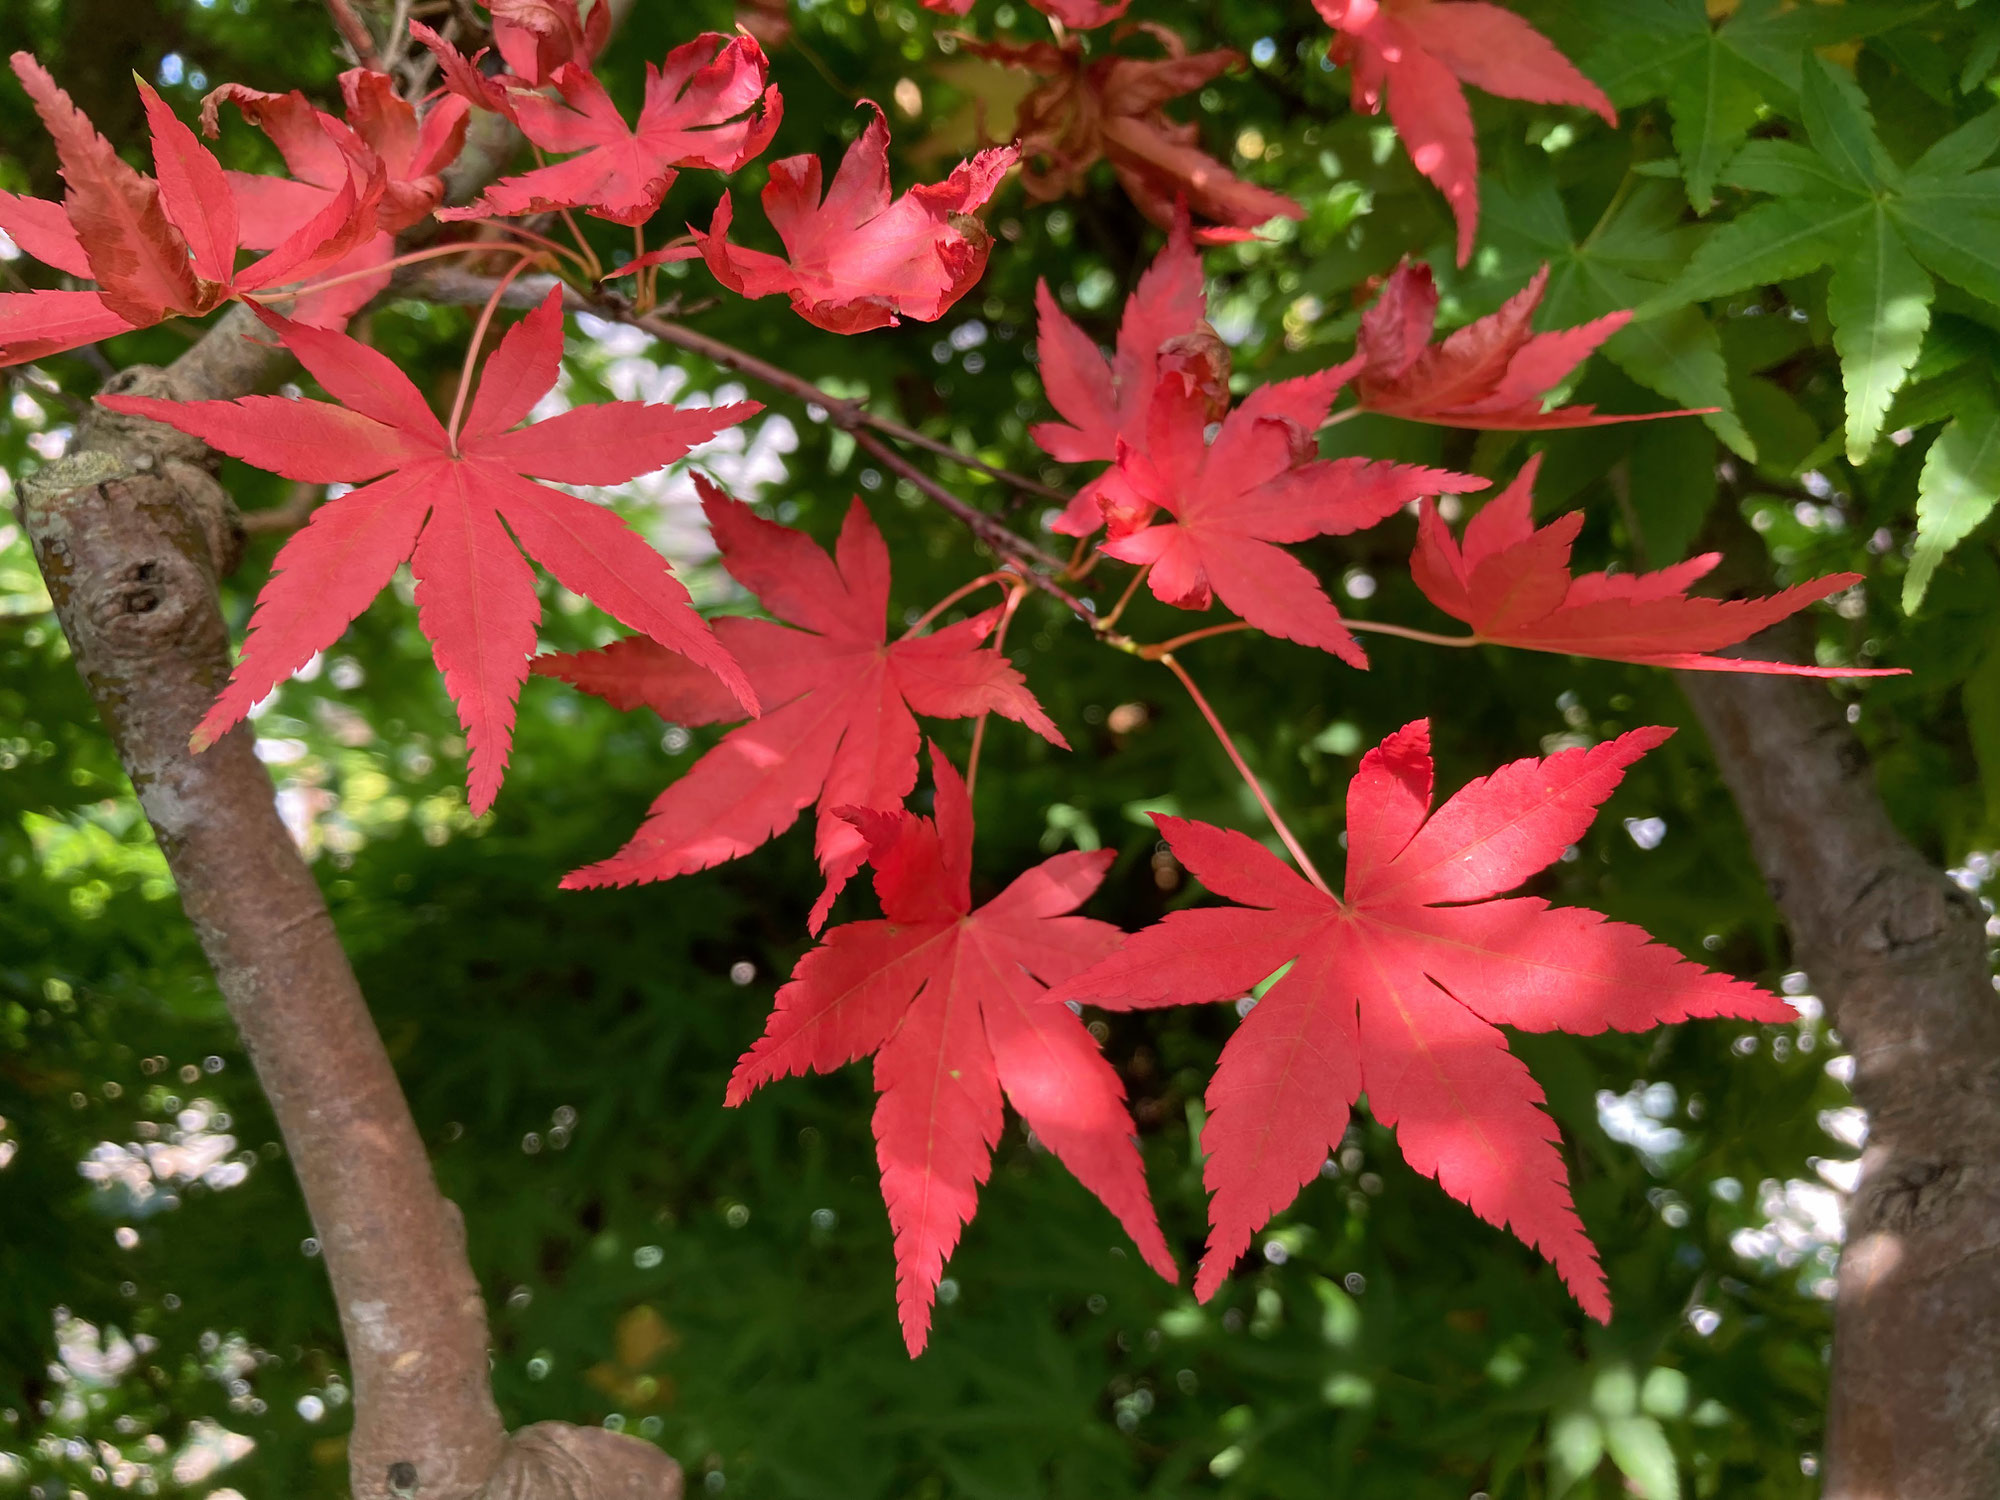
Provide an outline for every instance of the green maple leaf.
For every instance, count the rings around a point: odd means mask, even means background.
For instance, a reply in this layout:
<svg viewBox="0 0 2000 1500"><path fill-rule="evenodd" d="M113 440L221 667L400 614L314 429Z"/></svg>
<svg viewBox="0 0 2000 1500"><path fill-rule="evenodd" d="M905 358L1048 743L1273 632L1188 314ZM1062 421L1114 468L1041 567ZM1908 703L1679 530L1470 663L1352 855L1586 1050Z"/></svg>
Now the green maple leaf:
<svg viewBox="0 0 2000 1500"><path fill-rule="evenodd" d="M1918 609L1940 560L1984 520L2000 495L2000 412L1987 397L1968 399L1931 447L1919 477L1916 543L1905 579L1903 602L1906 614Z"/></svg>
<svg viewBox="0 0 2000 1500"><path fill-rule="evenodd" d="M1938 277L2000 305L2000 171L1980 169L2000 144L2000 109L1991 110L1944 138L1905 170L1884 149L1864 95L1849 73L1811 55L1802 61L1799 102L1807 142L1760 139L1742 148L1721 179L1729 185L1773 196L1713 231L1672 289L1644 310L1660 311L1833 267L1827 305L1846 390L1846 448L1850 462L1865 462L1885 428L1885 417L1924 345Z"/></svg>
<svg viewBox="0 0 2000 1500"><path fill-rule="evenodd" d="M1868 35L1906 21L1926 7L1904 4L1790 5L1784 0L1747 0L1721 25L1711 23L1704 0L1599 0L1598 21L1606 39L1584 61L1587 69L1621 109L1659 96L1666 101L1689 200L1702 215L1711 211L1723 168L1771 110L1794 111L1802 85L1802 62L1811 50Z"/></svg>
<svg viewBox="0 0 2000 1500"><path fill-rule="evenodd" d="M1546 327L1566 327L1659 298L1685 267L1702 231L1683 223L1680 193L1669 183L1634 176L1595 226L1579 239L1548 166L1536 163L1486 185L1485 221L1495 247L1551 268L1541 319ZM1684 302L1653 316L1638 317L1604 344L1603 353L1635 380L1687 408L1721 408L1703 419L1721 440L1745 459L1756 460L1756 445L1737 415L1719 333L1701 309Z"/></svg>

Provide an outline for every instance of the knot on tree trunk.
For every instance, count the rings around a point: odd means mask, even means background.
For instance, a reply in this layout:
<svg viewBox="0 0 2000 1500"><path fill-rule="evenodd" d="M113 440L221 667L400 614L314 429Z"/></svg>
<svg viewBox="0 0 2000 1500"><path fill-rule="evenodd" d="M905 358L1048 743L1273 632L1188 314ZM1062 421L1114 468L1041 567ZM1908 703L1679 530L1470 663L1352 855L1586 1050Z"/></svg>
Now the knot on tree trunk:
<svg viewBox="0 0 2000 1500"><path fill-rule="evenodd" d="M1984 912L1975 899L1912 850L1899 850L1861 884L1846 912L1826 914L1834 919L1826 939L1849 947L1856 963L1877 963L1913 959L1925 965L1938 962L1985 964Z"/></svg>
<svg viewBox="0 0 2000 1500"><path fill-rule="evenodd" d="M215 480L216 459L204 443L163 424L96 408L81 423L76 451L28 477L23 489L57 502L64 493L115 480L149 478L162 486L153 505L179 511L194 527L201 543L194 555L206 562L207 585L233 572L241 560L245 539L242 517L229 493ZM198 400L202 394L169 371L137 365L119 372L104 385L104 393L139 395L171 400Z"/></svg>
<svg viewBox="0 0 2000 1500"><path fill-rule="evenodd" d="M679 1500L683 1493L682 1469L669 1455L638 1439L603 1429L550 1422L532 1425L511 1435L500 1466L477 1500Z"/></svg>
<svg viewBox="0 0 2000 1500"><path fill-rule="evenodd" d="M51 597L75 648L78 664L143 796L167 761L175 759L195 721L229 670L227 629L215 603L215 580L241 530L231 530L236 508L205 468L139 434L107 446L86 448L23 477L20 508ZM185 685L177 694L158 690L168 680Z"/></svg>

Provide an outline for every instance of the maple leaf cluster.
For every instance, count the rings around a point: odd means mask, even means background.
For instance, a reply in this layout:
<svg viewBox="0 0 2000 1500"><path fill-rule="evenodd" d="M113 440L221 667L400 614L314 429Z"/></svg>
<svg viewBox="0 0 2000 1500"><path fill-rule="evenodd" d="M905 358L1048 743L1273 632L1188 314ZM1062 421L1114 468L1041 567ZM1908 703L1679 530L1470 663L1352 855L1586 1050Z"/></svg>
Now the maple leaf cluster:
<svg viewBox="0 0 2000 1500"><path fill-rule="evenodd" d="M16 52L11 65L55 143L67 191L61 204L0 193L0 227L27 255L69 275L96 283L92 289L0 293L0 364L15 364L183 316L200 316L227 301L323 274L374 237L387 188L388 167L359 134L324 115L314 117L328 189L324 203L288 230L256 212L241 214L231 181L215 157L142 79L138 82L152 143L156 177L147 177L128 165L30 54ZM264 247L270 252L239 268L239 251Z"/></svg>
<svg viewBox="0 0 2000 1500"><path fill-rule="evenodd" d="M1419 1172L1544 1254L1592 1317L1611 1308L1539 1091L1498 1029L1627 1030L1701 1017L1787 1020L1782 1001L1689 963L1633 928L1512 892L1573 844L1661 728L1498 770L1433 808L1429 723L1409 724L1367 755L1347 793L1346 884L1336 897L1280 823L1299 871L1241 833L1161 815L1159 833L1221 905L1180 911L1134 936L1078 913L1107 876L1111 852L1058 854L975 906L970 780L931 745L932 815L912 811L924 741L918 719L1008 719L1064 750L1068 744L999 644L1027 581L1014 565L1008 604L929 629L944 604L892 641L889 549L857 498L831 551L696 479L723 566L767 615L703 619L666 561L607 508L552 485L614 486L674 463L762 408L607 401L528 421L561 373L567 288L555 287L480 357L505 279L481 316L448 419L387 357L342 330L387 284L412 226L476 223L508 245L506 219L572 212L643 227L684 170L734 174L772 145L784 105L756 36L700 34L647 68L642 106L629 124L591 68L608 39L608 7L567 0L491 0L492 58L414 22L444 81L422 109L368 68L342 74L339 119L301 96L224 84L202 106L210 137L226 103L272 140L290 175L231 173L143 82L155 175L130 168L30 56L12 64L55 140L67 190L61 204L0 194L0 227L27 253L91 287L0 295L0 362L13 363L244 300L332 400L98 398L111 412L164 422L275 475L343 488L278 552L235 671L194 734L205 747L343 632L407 563L421 625L466 734L470 807L484 813L501 790L521 687L532 672L685 726L732 726L660 795L626 846L565 880L572 889L668 880L747 856L812 810L823 889L806 920L819 944L802 958L728 1087L731 1106L774 1079L874 1058L875 1133L906 1343L924 1347L938 1280L989 1174L1007 1103L1122 1225L1149 1266L1178 1275L1149 1199L1122 1084L1075 1012L1255 999L1207 1090L1210 1235L1195 1290L1214 1296L1256 1232L1316 1176L1362 1092ZM1107 351L1039 285L1038 365L1055 413L1032 437L1058 463L1098 466L1052 525L1140 572L1155 599L1367 666L1352 627L1293 546L1418 514L1412 577L1480 643L1674 668L1868 675L1714 655L1858 580L1839 574L1746 602L1691 597L1713 556L1641 576L1571 571L1581 513L1534 526L1535 457L1453 537L1437 501L1486 489L1486 477L1359 457L1321 458L1318 434L1337 408L1445 426L1527 432L1690 413L1603 414L1548 398L1630 315L1537 332L1546 268L1496 312L1437 337L1441 295L1428 265L1397 266L1361 318L1354 356L1321 371L1239 390L1227 346L1209 324L1201 245L1241 238L1299 205L1226 171L1163 107L1239 62L1154 25L1117 27L1129 0L1034 0L1055 40L971 46L1045 80L1022 108L1020 141L980 151L940 180L893 192L887 119L875 106L828 183L817 155L773 160L760 198L784 255L740 246L727 188L707 224L625 268L696 259L738 296L785 296L801 319L844 336L945 314L983 276L994 242L977 216L1015 169L1038 202L1074 192L1100 160L1168 239L1129 297ZM1381 108L1455 211L1461 264L1477 233L1476 156L1462 85L1611 115L1605 97L1518 16L1476 0L1316 0L1363 109ZM447 208L444 181L476 110L501 117L549 160ZM540 609L530 559L636 633L595 652L535 656ZM883 918L828 926L840 895L870 865ZM1110 50L1129 35L1151 37L1159 58ZM925 0L962 17L970 0Z"/></svg>
<svg viewBox="0 0 2000 1500"><path fill-rule="evenodd" d="M237 670L196 734L208 744L340 633L406 560L417 574L419 618L468 736L471 806L483 812L499 791L539 610L518 542L566 585L709 673L751 714L760 707L734 657L717 645L665 563L607 510L533 481L615 485L670 463L760 408L754 403L692 411L622 402L582 408L514 433L560 372L563 310L555 293L500 342L463 424L444 425L392 362L339 330L389 283L399 235L425 220L479 220L576 208L618 223L643 224L683 168L733 172L768 147L783 108L755 39L703 34L649 67L637 126L627 127L589 65L605 40L609 10L568 0L502 0L491 8L498 74L420 22L410 29L439 61L447 89L420 112L387 74L359 67L341 75L342 119L304 98L225 83L203 100L202 127L214 137L227 104L271 138L290 175L230 172L142 81L156 177L131 169L30 55L15 54L12 66L55 140L67 191L61 204L0 193L0 227L29 255L96 287L0 295L0 364L20 362L243 299L341 405L262 398L201 404L107 397L106 407L167 422L249 462L302 482L363 485L329 503L280 551ZM985 151L942 183L890 197L887 129L878 110L821 203L817 157L774 162L765 204L793 256L790 262L728 245L728 196L700 247L724 284L752 296L787 290L803 316L844 333L942 315L982 274L991 241L975 217L1014 158L1008 150ZM444 207L444 171L460 154L474 109L500 114L537 147L566 159L496 182L472 205ZM241 250L269 252L238 267Z"/></svg>
<svg viewBox="0 0 2000 1500"><path fill-rule="evenodd" d="M1107 160L1132 201L1151 222L1168 228L1181 204L1206 223L1198 236L1205 244L1252 238L1254 229L1278 217L1301 219L1305 212L1293 199L1242 179L1200 148L1198 128L1169 118L1162 106L1203 86L1244 61L1230 48L1191 54L1176 32L1148 22L1139 28L1157 40L1164 55L1154 60L1121 53L1087 54L1082 36L1025 44L991 41L970 41L968 50L991 61L1036 75L1043 82L1020 104L1015 125L1024 162L1023 185L1032 201L1045 202L1077 194L1094 164Z"/></svg>

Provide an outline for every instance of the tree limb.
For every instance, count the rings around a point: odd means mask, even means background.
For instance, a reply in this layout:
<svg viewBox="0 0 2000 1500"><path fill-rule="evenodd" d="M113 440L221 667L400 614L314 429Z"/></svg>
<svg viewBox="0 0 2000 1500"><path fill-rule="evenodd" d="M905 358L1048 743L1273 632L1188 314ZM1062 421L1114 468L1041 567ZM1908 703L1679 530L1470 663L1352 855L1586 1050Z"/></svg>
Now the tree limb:
<svg viewBox="0 0 2000 1500"><path fill-rule="evenodd" d="M190 754L187 739L230 670L229 637L214 592L221 557L214 542L233 506L205 470L199 445L103 417L85 432L84 449L23 481L23 518L80 670L138 794L278 1122L313 1216L338 1302L354 1375L357 1418L351 1447L356 1497L389 1497L391 1468L407 1462L440 1495L471 1495L500 1464L505 1438L486 1380L487 1327L483 1303L465 1257L462 1221L436 1190L423 1145L313 878L280 820L249 729L241 725L207 754ZM156 372L130 371L120 385L163 394L175 386Z"/></svg>
<svg viewBox="0 0 2000 1500"><path fill-rule="evenodd" d="M310 870L277 815L272 784L243 725L197 756L187 739L232 667L215 582L234 567L243 542L244 520L213 477L204 446L163 426L97 412L81 425L74 453L21 480L22 516L76 662L152 826L283 1135L327 1261L354 1377L356 1422L349 1447L352 1495L367 1500L679 1500L680 1467L652 1444L600 1429L541 1423L508 1437L490 1391L488 1321L457 1209L438 1192L423 1142ZM107 387L181 400L239 398L275 381L291 360L245 306L231 306L169 370L124 370ZM457 180L462 191L477 190L476 174L497 172L513 144L494 140ZM608 0L622 16L631 0Z"/></svg>
<svg viewBox="0 0 2000 1500"><path fill-rule="evenodd" d="M326 492L325 486L296 480L290 488L286 498L280 505L242 514L241 524L245 534L289 533L305 525L321 502Z"/></svg>
<svg viewBox="0 0 2000 1500"><path fill-rule="evenodd" d="M2000 1011L1992 984L1983 911L1900 834L1880 799L1867 753L1824 688L1792 677L1683 673L1681 683L1706 727L1796 951L1855 1058L1854 1094L1870 1118L1860 1182L1849 1206L1835 1309L1825 1500L1990 1500L2000 1493L2000 1061Z"/></svg>
<svg viewBox="0 0 2000 1500"><path fill-rule="evenodd" d="M415 1491L426 1497L589 1500L679 1494L679 1469L657 1448L616 1434L545 1426L508 1441L489 1388L487 1312L468 1260L461 1217L436 1189L426 1151L317 887L276 812L272 784L243 725L202 755L189 752L187 739L230 670L229 640L214 585L240 535L233 505L207 471L203 447L159 425L102 415L85 426L81 450L23 480L23 518L76 660L156 835L283 1135L316 1227L340 1311L357 1397L350 1458L356 1500L386 1500ZM190 392L174 375L136 368L119 378L121 388L185 400Z"/></svg>
<svg viewBox="0 0 2000 1500"><path fill-rule="evenodd" d="M357 64L370 69L380 69L381 62L371 30L346 0L323 0L330 18L353 54Z"/></svg>

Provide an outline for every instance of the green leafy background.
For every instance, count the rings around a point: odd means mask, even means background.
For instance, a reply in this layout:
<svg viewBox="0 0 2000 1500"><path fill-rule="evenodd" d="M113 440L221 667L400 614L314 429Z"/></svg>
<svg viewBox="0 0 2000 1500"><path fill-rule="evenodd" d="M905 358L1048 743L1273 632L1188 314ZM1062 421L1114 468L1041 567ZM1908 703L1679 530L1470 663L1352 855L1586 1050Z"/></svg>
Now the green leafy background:
<svg viewBox="0 0 2000 1500"><path fill-rule="evenodd" d="M864 1070L778 1085L729 1112L721 1084L799 953L815 874L799 833L723 870L640 891L558 894L561 872L610 852L705 743L539 680L528 686L509 786L491 818L466 815L457 729L407 600L392 592L257 723L450 1193L463 1207L496 1326L496 1387L509 1420L605 1421L660 1441L688 1467L692 1492L851 1500L917 1497L1802 1497L1817 1493L1833 1251L1806 1224L1820 1165L1855 1155L1838 1043L1806 993L1705 747L1670 679L1610 664L1373 640L1373 672L1242 635L1194 647L1187 658L1301 835L1337 867L1344 785L1363 749L1411 717L1435 715L1442 783L1645 722L1689 730L1634 771L1580 849L1533 888L1643 924L1688 953L1800 996L1798 1026L1691 1025L1636 1037L1517 1039L1562 1125L1581 1211L1604 1256L1619 1314L1608 1330L1584 1320L1545 1265L1403 1167L1389 1134L1365 1120L1209 1307L1145 1272L1103 1209L1012 1125L945 1287L929 1354L910 1363L897 1336ZM1366 281L1413 253L1437 266L1452 322L1492 310L1549 261L1548 328L1639 307L1573 393L1613 411L1715 405L1714 417L1521 439L1354 420L1327 447L1508 473L1544 450L1543 508L1585 510L1584 561L1631 569L1716 547L1748 589L1851 568L1869 582L1809 617L1824 659L1908 665L1912 677L1841 688L1903 828L1976 887L2000 779L2000 654L1987 514L2000 481L2000 412L1990 382L2000 285L1996 6L1613 0L1520 6L1614 95L1622 124L1477 95L1485 218L1473 265L1453 268L1447 215L1378 119L1355 115L1304 0L1140 0L1133 14L1255 60L1175 107L1236 170L1299 198L1306 220L1209 256L1213 309L1243 386L1324 366L1349 351ZM95 1494L147 1464L169 1494L338 1495L348 1411L336 1322L294 1183L163 867L91 713L18 532L0 523L0 1487ZM1077 750L1064 756L1004 723L990 734L979 792L981 888L1067 845L1120 851L1095 913L1134 927L1198 896L1154 841L1146 808L1261 829L1254 805L1165 673L1107 650L1037 597L1017 619L1008 648ZM989 274L945 321L840 340L767 303L724 297L690 314L697 325L994 460L1048 477L1025 429L1047 415L1030 356L1038 276L1102 339L1158 240L1105 172L1084 199L1040 208L1003 189ZM319 6L301 0L3 0L0 33L34 47L118 141L134 142L130 66L158 79L184 115L220 80L326 92L337 69ZM934 18L910 4L819 0L773 59L789 108L773 155L837 151L857 131L856 98L896 99L897 183L932 177L1005 117L1019 82L940 47ZM955 525L796 408L796 447L759 502L825 540L859 491L895 549L894 614L913 616L986 563ZM1220 1007L1100 1023L1129 1088L1168 1238L1189 1266L1201 1248L1200 1091L1236 1016ZM1355 614L1436 626L1403 569L1413 529L1406 521L1300 550ZM16 477L54 452L105 367L77 354L14 377L0 457ZM394 303L371 316L372 335L432 391L449 393L470 316ZM630 102L645 59L731 12L708 3L641 8L603 70ZM0 88L0 187L52 192L53 164L18 91ZM718 371L576 337L570 395L589 400L653 358L713 394ZM179 1148L148 1198L78 1173L105 1144ZM547 644L601 643L610 622L548 586ZM171 358L193 332L172 325L108 345L115 365ZM705 222L719 185L686 173L659 223ZM247 509L281 502L283 484L231 463L223 474ZM264 539L226 594L240 624L276 546ZM1043 31L1026 6L980 4L972 30ZM222 148L238 165L272 165L259 140L232 127ZM1008 496L947 464L939 475L996 511ZM1148 601L1130 628L1155 639L1186 624ZM752 241L760 162L734 184ZM671 287L704 302L716 291L697 266ZM204 1471L225 1430L255 1445ZM702 597L744 608L696 561ZM170 1179L175 1161L213 1170L215 1186ZM962 758L968 726L935 727ZM51 284L17 259L9 283Z"/></svg>

